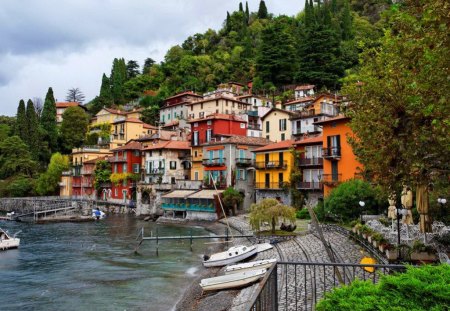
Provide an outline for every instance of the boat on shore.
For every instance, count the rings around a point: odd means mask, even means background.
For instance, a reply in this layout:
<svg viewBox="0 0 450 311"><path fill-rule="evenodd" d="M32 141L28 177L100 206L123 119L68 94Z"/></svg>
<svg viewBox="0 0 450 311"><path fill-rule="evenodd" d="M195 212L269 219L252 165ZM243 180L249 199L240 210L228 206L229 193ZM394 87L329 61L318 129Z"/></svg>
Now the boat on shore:
<svg viewBox="0 0 450 311"><path fill-rule="evenodd" d="M5 250L14 248L18 248L20 243L20 239L18 238L16 238L17 232L14 236L10 236L7 231L4 231L4 230L0 228L0 250Z"/></svg>
<svg viewBox="0 0 450 311"><path fill-rule="evenodd" d="M265 275L267 269L252 269L254 270L243 271L231 274L204 279L201 280L200 285L204 291L218 290L225 289L242 287L257 281Z"/></svg>
<svg viewBox="0 0 450 311"><path fill-rule="evenodd" d="M217 253L210 255L203 255L203 266L208 267L223 266L238 262L245 259L249 258L257 253L257 246L245 246L241 245L239 246L234 246L223 252Z"/></svg>
<svg viewBox="0 0 450 311"><path fill-rule="evenodd" d="M273 258L271 259L267 259L244 263L233 265L227 266L225 269L225 274L230 274L257 269L266 269L270 268L273 264L277 262L277 258Z"/></svg>

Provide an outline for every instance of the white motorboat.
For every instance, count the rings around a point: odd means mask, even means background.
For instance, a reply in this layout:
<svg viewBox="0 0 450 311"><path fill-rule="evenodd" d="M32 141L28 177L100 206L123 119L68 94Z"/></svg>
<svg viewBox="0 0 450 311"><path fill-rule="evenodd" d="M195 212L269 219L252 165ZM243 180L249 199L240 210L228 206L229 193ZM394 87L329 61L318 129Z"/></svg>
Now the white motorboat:
<svg viewBox="0 0 450 311"><path fill-rule="evenodd" d="M20 243L20 239L15 237L17 233L12 237L7 233L9 232L2 230L0 227L0 250L4 250L14 248L18 248Z"/></svg>
<svg viewBox="0 0 450 311"><path fill-rule="evenodd" d="M255 269L253 270L245 271L221 276L204 279L202 279L200 285L203 290L207 291L212 290L216 290L232 288L241 287L252 283L257 281L264 276L267 270L265 269Z"/></svg>
<svg viewBox="0 0 450 311"><path fill-rule="evenodd" d="M92 216L93 218L99 220L97 219L102 219L106 218L106 214L102 211L101 211L98 209L92 209Z"/></svg>
<svg viewBox="0 0 450 311"><path fill-rule="evenodd" d="M267 269L271 267L271 265L277 262L277 258L273 258L271 259L261 260L250 262L233 265L227 266L225 269L225 274L231 274L240 272L253 270L258 269Z"/></svg>
<svg viewBox="0 0 450 311"><path fill-rule="evenodd" d="M230 264L246 259L257 253L257 249L256 246L246 246L240 245L242 246L235 246L230 248L226 251L209 255L211 256L205 255L203 257L203 265L206 267L220 266L224 266Z"/></svg>
<svg viewBox="0 0 450 311"><path fill-rule="evenodd" d="M269 243L260 243L262 244L258 244L256 245L257 249L258 254L259 253L273 248L273 247L274 246Z"/></svg>

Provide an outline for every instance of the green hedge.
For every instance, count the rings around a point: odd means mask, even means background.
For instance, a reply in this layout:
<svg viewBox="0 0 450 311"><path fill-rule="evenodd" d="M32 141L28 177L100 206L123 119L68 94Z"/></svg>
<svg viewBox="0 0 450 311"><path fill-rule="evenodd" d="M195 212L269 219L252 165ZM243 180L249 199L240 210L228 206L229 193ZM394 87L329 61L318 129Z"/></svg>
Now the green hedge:
<svg viewBox="0 0 450 311"><path fill-rule="evenodd" d="M408 272L391 275L383 276L378 284L374 284L370 281L361 281L357 280L348 286L339 287L327 294L323 300L319 302L315 309L318 311L324 311L328 310L339 311L349 310L354 311L385 310L402 311L402 310L415 311L442 311L450 309L450 265L444 264L439 266L423 266L419 268L408 267Z"/></svg>

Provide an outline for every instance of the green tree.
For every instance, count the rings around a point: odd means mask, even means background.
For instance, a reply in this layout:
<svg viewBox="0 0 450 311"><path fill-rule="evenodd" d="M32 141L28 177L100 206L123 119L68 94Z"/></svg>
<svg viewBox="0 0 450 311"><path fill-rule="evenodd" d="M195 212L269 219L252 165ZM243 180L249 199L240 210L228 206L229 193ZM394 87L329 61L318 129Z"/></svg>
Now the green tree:
<svg viewBox="0 0 450 311"><path fill-rule="evenodd" d="M110 79L111 87L111 91L114 104L119 105L124 103L124 99L123 88L124 84L127 80L127 70L124 58L119 59L115 58L113 64Z"/></svg>
<svg viewBox="0 0 450 311"><path fill-rule="evenodd" d="M49 147L52 152L56 151L58 148L57 143L58 139L58 135L56 113L56 108L55 101L52 88L49 86L45 99L43 109L40 120L40 124L43 130L43 135L42 139L47 142Z"/></svg>
<svg viewBox="0 0 450 311"><path fill-rule="evenodd" d="M111 182L111 173L112 175L111 165L108 161L104 160L99 160L96 164L94 172L94 185L97 190L98 190L102 188L102 184Z"/></svg>
<svg viewBox="0 0 450 311"><path fill-rule="evenodd" d="M14 176L14 177L7 180L6 190L5 188L4 190L4 196L9 197L24 197L33 194L34 180L31 178L21 175L17 175L19 176ZM2 186L4 185L0 185L0 187Z"/></svg>
<svg viewBox="0 0 450 311"><path fill-rule="evenodd" d="M6 139L6 138L10 136L11 132L11 127L6 124L0 124L0 142Z"/></svg>
<svg viewBox="0 0 450 311"><path fill-rule="evenodd" d="M142 112L141 120L146 123L154 125L155 124L159 121L160 117L159 112L161 111L160 110L159 106L153 105L154 106L150 106L144 109Z"/></svg>
<svg viewBox="0 0 450 311"><path fill-rule="evenodd" d="M70 166L68 156L56 153L51 156L49 165L46 172L42 173L39 177L36 183L36 193L40 195L58 194L59 190L58 182L59 182L63 171L68 170Z"/></svg>
<svg viewBox="0 0 450 311"><path fill-rule="evenodd" d="M391 191L400 189L403 183L410 185L426 185L443 175L448 177L450 158L449 148L450 144L450 118L449 92L450 88L450 37L448 36L450 21L448 14L450 7L449 1L439 0L421 2L406 0L403 5L395 5L389 13L386 26L390 26L379 42L379 46L366 48L361 59L361 65L357 73L346 78L344 93L349 94L355 104L348 107L346 114L352 118L350 126L358 138L350 141L356 155L367 171L372 173L378 183Z"/></svg>
<svg viewBox="0 0 450 311"><path fill-rule="evenodd" d="M250 15L248 4L248 1L246 1L245 11L245 15L247 24L249 23Z"/></svg>
<svg viewBox="0 0 450 311"><path fill-rule="evenodd" d="M61 124L60 132L61 132L62 147L68 152L75 148L81 147L84 141L86 134L88 128L89 120L88 116L83 109L77 106L73 106L75 107L70 107L65 110L62 116L63 120Z"/></svg>
<svg viewBox="0 0 450 311"><path fill-rule="evenodd" d="M268 11L264 0L261 0L259 5L258 14L257 12L257 17L261 19L266 19L270 16L268 16Z"/></svg>
<svg viewBox="0 0 450 311"><path fill-rule="evenodd" d="M144 62L144 65L142 70L142 74L145 74L149 72L151 68L155 63L155 61L151 58L146 58Z"/></svg>
<svg viewBox="0 0 450 311"><path fill-rule="evenodd" d="M275 234L275 228L280 219L283 219L284 221L288 220L292 223L295 223L296 216L294 208L284 205L280 204L280 202L275 199L270 198L264 199L257 203L252 204L250 208L250 224L253 230L259 231L262 223L265 222L269 222L271 225L271 232Z"/></svg>
<svg viewBox="0 0 450 311"><path fill-rule="evenodd" d="M28 177L32 177L36 171L37 167L37 163L33 160L30 152L27 145L17 136L13 136L7 138L0 143L0 178L3 179L8 178L12 176L19 175L23 175Z"/></svg>
<svg viewBox="0 0 450 311"><path fill-rule="evenodd" d="M76 102L80 104L82 104L85 98L85 96L82 91L78 88L72 88L68 90L66 96L66 101L71 102Z"/></svg>
<svg viewBox="0 0 450 311"><path fill-rule="evenodd" d="M237 207L243 202L243 198L241 193L240 193L232 187L228 187L223 193L223 202L224 204L227 208L232 210L233 215L237 215Z"/></svg>
<svg viewBox="0 0 450 311"><path fill-rule="evenodd" d="M140 73L139 69L139 65L137 61L133 60L129 60L126 65L127 75L127 79L130 79L135 77Z"/></svg>
<svg viewBox="0 0 450 311"><path fill-rule="evenodd" d="M28 133L27 126L27 121L25 104L24 100L20 100L16 116L16 122L14 130L15 134L15 135L19 136L22 140L26 139Z"/></svg>
<svg viewBox="0 0 450 311"><path fill-rule="evenodd" d="M341 24L342 34L342 38L343 40L347 40L352 39L353 36L352 31L352 19L350 11L350 8L348 0L344 0L344 7L342 13L342 20Z"/></svg>
<svg viewBox="0 0 450 311"><path fill-rule="evenodd" d="M33 102L30 100L28 100L26 110L27 131L27 135L24 140L28 145L33 156L33 159L37 160L39 156L40 147L41 143L40 130L39 123Z"/></svg>

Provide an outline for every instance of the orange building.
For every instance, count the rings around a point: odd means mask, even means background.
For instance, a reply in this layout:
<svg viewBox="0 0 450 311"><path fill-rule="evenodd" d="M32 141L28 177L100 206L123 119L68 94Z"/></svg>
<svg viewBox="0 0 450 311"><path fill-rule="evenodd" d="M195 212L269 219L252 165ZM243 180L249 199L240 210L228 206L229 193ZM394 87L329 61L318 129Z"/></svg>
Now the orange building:
<svg viewBox="0 0 450 311"><path fill-rule="evenodd" d="M328 195L332 189L342 182L358 177L358 175L363 167L361 163L356 158L347 140L348 137L354 137L354 135L348 124L350 118L343 116L338 116L327 120L315 122L315 124L323 127L323 150L322 154L323 158L323 175L320 177L324 187L324 196Z"/></svg>

